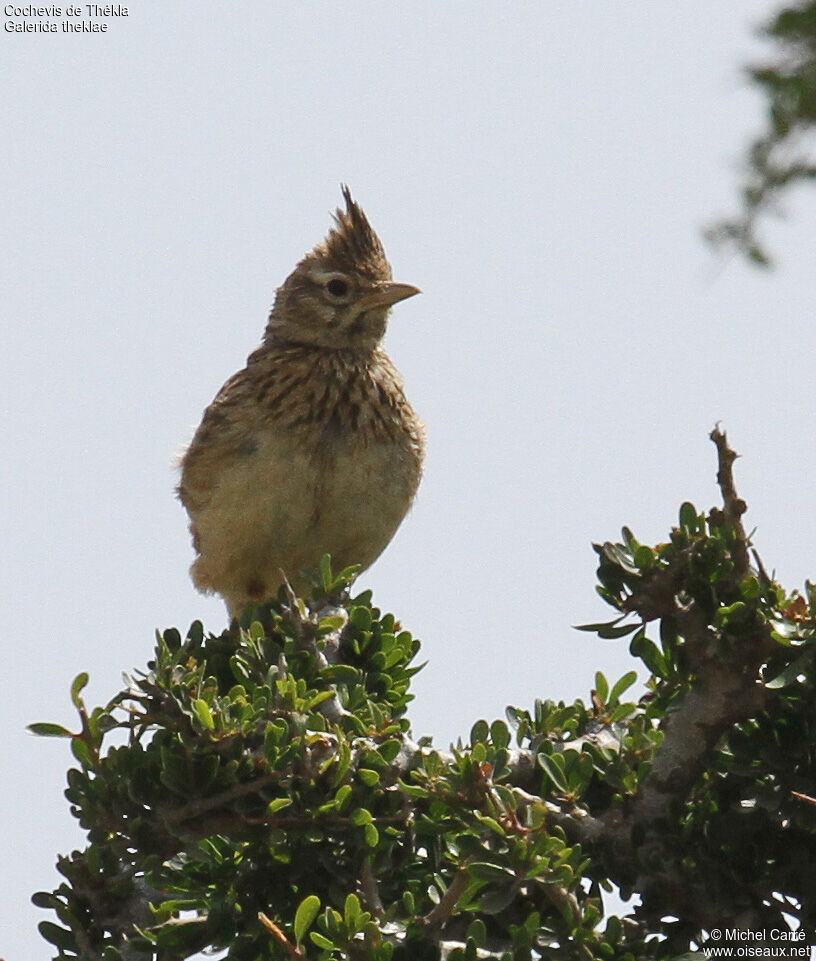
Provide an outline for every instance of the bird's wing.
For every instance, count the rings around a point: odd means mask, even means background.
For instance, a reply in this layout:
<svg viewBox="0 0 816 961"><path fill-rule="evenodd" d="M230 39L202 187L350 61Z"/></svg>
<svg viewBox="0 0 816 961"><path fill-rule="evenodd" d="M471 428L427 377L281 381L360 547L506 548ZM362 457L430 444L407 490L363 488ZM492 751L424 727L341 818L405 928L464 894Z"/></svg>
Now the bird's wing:
<svg viewBox="0 0 816 961"><path fill-rule="evenodd" d="M254 401L257 390L256 372L249 365L229 378L206 410L190 445L180 461L181 477L177 490L181 501L191 514L206 507L224 472L253 452L258 424L258 407Z"/></svg>

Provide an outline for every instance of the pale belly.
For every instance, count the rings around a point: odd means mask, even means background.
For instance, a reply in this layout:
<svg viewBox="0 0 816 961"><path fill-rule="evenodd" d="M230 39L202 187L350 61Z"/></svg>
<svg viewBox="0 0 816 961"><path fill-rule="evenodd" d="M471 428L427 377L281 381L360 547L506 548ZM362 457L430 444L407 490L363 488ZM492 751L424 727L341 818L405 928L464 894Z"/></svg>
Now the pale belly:
<svg viewBox="0 0 816 961"><path fill-rule="evenodd" d="M224 472L208 504L195 519L200 555L192 570L198 587L223 594L232 614L238 613L247 600L264 600L275 594L284 576L301 591L306 585L301 572L316 570L323 554L330 554L334 571L355 563L367 568L388 544L410 506L419 481L421 456L408 446L381 442L362 444L348 437L322 449L320 456L308 455L296 446L279 438L259 443L258 448Z"/></svg>

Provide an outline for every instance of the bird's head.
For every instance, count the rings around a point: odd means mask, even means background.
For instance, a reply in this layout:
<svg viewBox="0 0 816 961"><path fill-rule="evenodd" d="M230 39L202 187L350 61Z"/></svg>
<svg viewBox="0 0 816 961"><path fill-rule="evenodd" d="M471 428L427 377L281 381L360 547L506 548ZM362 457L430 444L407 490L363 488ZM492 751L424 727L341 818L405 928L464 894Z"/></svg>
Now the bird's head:
<svg viewBox="0 0 816 961"><path fill-rule="evenodd" d="M385 331L390 308L398 302L419 293L418 287L392 282L392 272L381 243L362 210L352 198L348 187L342 186L346 207L345 212L338 209L334 215L335 223L325 240L304 257L279 289L267 325L265 340L318 346L336 349L372 350L379 342Z"/></svg>

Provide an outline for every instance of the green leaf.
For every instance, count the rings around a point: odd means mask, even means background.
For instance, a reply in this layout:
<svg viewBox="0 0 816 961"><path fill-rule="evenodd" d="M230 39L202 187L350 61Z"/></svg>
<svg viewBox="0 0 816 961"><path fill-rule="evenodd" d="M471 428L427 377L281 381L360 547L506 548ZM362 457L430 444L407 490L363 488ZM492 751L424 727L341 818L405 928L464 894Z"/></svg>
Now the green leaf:
<svg viewBox="0 0 816 961"><path fill-rule="evenodd" d="M469 926L467 930L466 936L468 940L472 940L477 948L484 947L487 935L485 923L480 918L476 918Z"/></svg>
<svg viewBox="0 0 816 961"><path fill-rule="evenodd" d="M335 576L332 587L334 591L340 588L345 588L350 586L356 578L361 569L361 565L358 564L354 565L350 565L342 570Z"/></svg>
<svg viewBox="0 0 816 961"><path fill-rule="evenodd" d="M394 761L402 749L402 742L397 738L392 738L380 744L378 752L386 765Z"/></svg>
<svg viewBox="0 0 816 961"><path fill-rule="evenodd" d="M602 557L616 567L620 568L625 574L638 575L641 573L634 564L630 553L620 545L607 542L602 547Z"/></svg>
<svg viewBox="0 0 816 961"><path fill-rule="evenodd" d="M337 949L334 943L326 937L318 932L311 932L309 936L311 940L317 947L327 951L332 951Z"/></svg>
<svg viewBox="0 0 816 961"><path fill-rule="evenodd" d="M346 927L349 934L353 935L359 928L362 912L360 902L356 894L350 892L345 901L343 916Z"/></svg>
<svg viewBox="0 0 816 961"><path fill-rule="evenodd" d="M507 867L489 862L473 862L468 867L468 873L475 879L491 882L492 881L499 881L506 883L515 879L515 873Z"/></svg>
<svg viewBox="0 0 816 961"><path fill-rule="evenodd" d="M45 737L74 737L72 733L59 724L46 722L38 722L27 725L27 730L34 735Z"/></svg>
<svg viewBox="0 0 816 961"><path fill-rule="evenodd" d="M245 660L236 654L230 658L230 666L233 674L237 681L241 683L245 683L249 681L251 677L250 670Z"/></svg>
<svg viewBox="0 0 816 961"><path fill-rule="evenodd" d="M351 609L349 619L352 625L362 631L370 631L373 621L372 613L369 607L361 606L356 606Z"/></svg>
<svg viewBox="0 0 816 961"><path fill-rule="evenodd" d="M367 846L371 848L375 848L379 842L379 831L372 822L364 826L364 836Z"/></svg>
<svg viewBox="0 0 816 961"><path fill-rule="evenodd" d="M621 529L621 534L623 542L628 549L632 551L638 546L638 542L630 528L624 524Z"/></svg>
<svg viewBox="0 0 816 961"><path fill-rule="evenodd" d="M505 722L498 720L494 720L490 727L490 731L491 739L496 747L500 749L506 748L510 741L511 737L510 732Z"/></svg>
<svg viewBox="0 0 816 961"><path fill-rule="evenodd" d="M634 632L638 627L637 623L626 625L622 625L617 627L607 626L599 628L597 632L598 636L603 639L618 639Z"/></svg>
<svg viewBox="0 0 816 961"><path fill-rule="evenodd" d="M697 510L693 504L689 502L685 502L680 506L679 517L680 527L693 534L698 532L699 518Z"/></svg>
<svg viewBox="0 0 816 961"><path fill-rule="evenodd" d="M337 767L334 776L333 785L339 785L343 781L351 765L351 751L349 745L345 742L341 742L339 746Z"/></svg>
<svg viewBox="0 0 816 961"><path fill-rule="evenodd" d="M325 690L316 693L313 697L306 701L303 707L304 711L311 711L324 702L335 696L335 692L332 690Z"/></svg>
<svg viewBox="0 0 816 961"><path fill-rule="evenodd" d="M610 694L609 702L614 703L619 699L621 694L634 684L637 680L637 672L633 670L622 676L614 685Z"/></svg>
<svg viewBox="0 0 816 961"><path fill-rule="evenodd" d="M470 741L471 745L486 741L489 735L489 727L486 721L482 719L476 721L472 727L470 734Z"/></svg>
<svg viewBox="0 0 816 961"><path fill-rule="evenodd" d="M293 803L293 799L286 797L282 797L271 800L267 806L267 814L271 815L288 807Z"/></svg>
<svg viewBox="0 0 816 961"><path fill-rule="evenodd" d="M568 788L563 763L560 758L556 759L556 756L550 756L543 754L539 754L537 758L538 762L559 791L565 794L568 793Z"/></svg>
<svg viewBox="0 0 816 961"><path fill-rule="evenodd" d="M321 581L324 592L329 593L331 590L333 582L333 578L331 568L331 557L328 553L321 556L320 565L320 573Z"/></svg>
<svg viewBox="0 0 816 961"><path fill-rule="evenodd" d="M595 673L595 688L599 701L604 704L608 702L609 689L608 682L603 673L599 671Z"/></svg>
<svg viewBox="0 0 816 961"><path fill-rule="evenodd" d="M751 608L742 601L737 601L732 604L718 608L715 613L715 624L718 626L723 626L733 622L744 621L751 613Z"/></svg>
<svg viewBox="0 0 816 961"><path fill-rule="evenodd" d="M356 772L365 785L371 787L375 786L379 783L380 777L377 771L365 768L361 768Z"/></svg>
<svg viewBox="0 0 816 961"><path fill-rule="evenodd" d="M83 704L80 694L89 681L89 676L87 672L82 672L76 676L71 686L71 698L72 702L77 709L82 708Z"/></svg>
<svg viewBox="0 0 816 961"><path fill-rule="evenodd" d="M350 784L344 784L336 791L335 798L338 810L342 810L342 809L351 797L353 789Z"/></svg>
<svg viewBox="0 0 816 961"><path fill-rule="evenodd" d="M663 655L654 643L646 637L645 628L641 628L630 643L630 653L643 661L651 673L659 677L666 677L669 673L668 665Z"/></svg>
<svg viewBox="0 0 816 961"><path fill-rule="evenodd" d="M85 740L78 736L73 736L71 742L71 750L73 755L80 763L85 768L93 771L96 767L97 760Z"/></svg>
<svg viewBox="0 0 816 961"><path fill-rule="evenodd" d="M319 912L321 903L317 895L312 894L304 898L300 903L295 913L294 926L295 940L298 945L301 943L305 934L311 926Z"/></svg>
<svg viewBox="0 0 816 961"><path fill-rule="evenodd" d="M331 665L321 671L321 676L331 683L345 684L350 686L360 682L363 677L363 673L357 668L350 665L342 664Z"/></svg>
<svg viewBox="0 0 816 961"><path fill-rule="evenodd" d="M603 629L610 628L620 623L627 615L625 614L611 620L613 621L591 623L579 625L574 625L574 629L583 631L596 633Z"/></svg>
<svg viewBox="0 0 816 961"><path fill-rule="evenodd" d="M214 730L215 725L212 713L210 707L204 699L199 698L193 700L191 706L196 717L202 725L204 727L209 730Z"/></svg>
<svg viewBox="0 0 816 961"><path fill-rule="evenodd" d="M76 945L73 934L69 931L49 921L43 921L38 924L38 929L41 935L44 939L58 947L76 951Z"/></svg>
<svg viewBox="0 0 816 961"><path fill-rule="evenodd" d="M637 705L633 703L622 703L617 706L610 717L610 723L615 723L619 722L633 714L637 710Z"/></svg>
<svg viewBox="0 0 816 961"><path fill-rule="evenodd" d="M812 659L813 655L810 649L806 649L801 655L797 657L789 664L785 668L782 672L764 684L766 688L774 690L786 687L798 681L800 674L806 678L812 673Z"/></svg>
<svg viewBox="0 0 816 961"><path fill-rule="evenodd" d="M495 833L503 837L507 834L505 830L493 817L477 814L476 815L478 821L482 824L487 827Z"/></svg>
<svg viewBox="0 0 816 961"><path fill-rule="evenodd" d="M31 896L31 900L34 905L41 908L49 909L56 908L60 903L59 899L53 894L49 892L37 892Z"/></svg>
<svg viewBox="0 0 816 961"><path fill-rule="evenodd" d="M614 945L620 940L623 935L623 927L622 923L618 917L613 915L608 918L604 934L607 940Z"/></svg>
<svg viewBox="0 0 816 961"><path fill-rule="evenodd" d="M480 900L480 907L483 912L487 914L498 914L513 903L517 895L514 885L506 888L490 889Z"/></svg>

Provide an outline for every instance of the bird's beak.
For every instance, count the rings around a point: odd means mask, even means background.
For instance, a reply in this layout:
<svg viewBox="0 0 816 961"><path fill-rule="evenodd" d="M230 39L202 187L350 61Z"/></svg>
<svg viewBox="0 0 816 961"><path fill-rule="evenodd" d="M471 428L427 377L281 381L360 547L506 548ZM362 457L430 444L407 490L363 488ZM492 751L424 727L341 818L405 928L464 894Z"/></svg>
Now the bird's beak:
<svg viewBox="0 0 816 961"><path fill-rule="evenodd" d="M403 300L422 292L418 288L412 285L393 282L383 282L378 284L361 298L360 305L364 311L378 307L389 307Z"/></svg>

